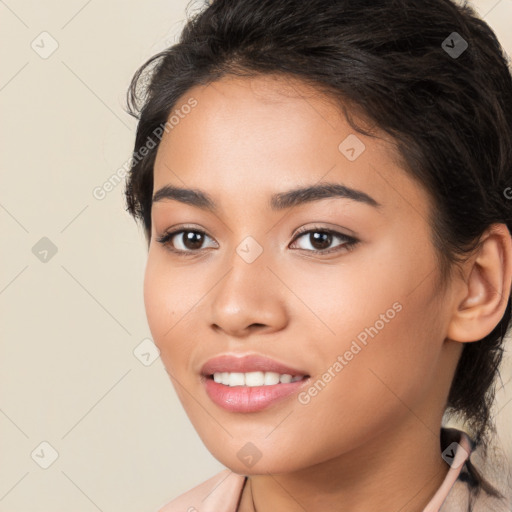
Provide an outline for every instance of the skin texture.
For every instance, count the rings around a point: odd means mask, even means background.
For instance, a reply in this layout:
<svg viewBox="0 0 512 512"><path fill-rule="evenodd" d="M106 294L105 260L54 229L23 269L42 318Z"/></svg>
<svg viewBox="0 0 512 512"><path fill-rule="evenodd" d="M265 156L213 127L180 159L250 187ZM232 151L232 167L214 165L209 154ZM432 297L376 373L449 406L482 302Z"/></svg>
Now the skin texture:
<svg viewBox="0 0 512 512"><path fill-rule="evenodd" d="M438 286L438 266L430 235L429 218L431 206L427 193L400 168L393 144L381 133L377 139L357 134L367 149L354 161L349 161L337 148L348 135L355 133L332 101L299 81L269 76L248 78L225 77L209 85L193 87L174 107L179 108L192 96L199 104L161 139L154 170L154 193L166 184L199 189L211 195L219 207L215 214L171 199L152 204L152 232L144 284L144 298L149 326L180 400L204 444L220 462L238 474L251 475L240 505L240 511L269 511L338 510L341 503L345 512L376 510L417 511L426 505L449 470L440 453L439 430L448 392L464 343L483 338L499 321L506 307L511 281L511 241L507 228L497 224L483 237L484 243L445 287ZM242 414L224 411L209 399L200 378L201 366L219 354L261 354L305 371L314 383L346 352L361 331L371 326L397 302L402 309L305 405L294 395L259 412ZM323 199L273 213L268 204L271 194L320 182L338 183L361 190L382 204L379 209L345 198ZM202 251L179 256L155 239L182 225L207 232ZM295 236L297 228L330 228L360 241L349 251L336 236L329 247L340 251L314 255L309 235ZM248 235L255 239L264 252L248 265L235 250ZM236 454L249 441L261 451L261 459L249 469ZM186 251L181 234L175 236L173 246Z"/></svg>

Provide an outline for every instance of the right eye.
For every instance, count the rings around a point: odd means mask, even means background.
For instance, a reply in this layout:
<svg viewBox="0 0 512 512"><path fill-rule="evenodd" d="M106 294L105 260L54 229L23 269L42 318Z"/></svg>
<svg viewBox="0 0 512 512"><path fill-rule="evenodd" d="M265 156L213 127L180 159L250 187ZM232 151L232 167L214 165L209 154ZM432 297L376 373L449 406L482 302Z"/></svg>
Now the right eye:
<svg viewBox="0 0 512 512"><path fill-rule="evenodd" d="M187 254L196 253L205 249L201 247L203 245L206 239L212 240L205 232L195 229L180 229L166 233L157 239L157 241L171 251L180 254Z"/></svg>

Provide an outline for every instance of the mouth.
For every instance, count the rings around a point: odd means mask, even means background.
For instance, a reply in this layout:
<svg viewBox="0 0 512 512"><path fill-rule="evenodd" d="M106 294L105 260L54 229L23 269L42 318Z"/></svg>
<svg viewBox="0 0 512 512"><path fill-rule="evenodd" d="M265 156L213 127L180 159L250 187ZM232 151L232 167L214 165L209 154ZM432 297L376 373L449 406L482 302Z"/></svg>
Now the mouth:
<svg viewBox="0 0 512 512"><path fill-rule="evenodd" d="M208 397L217 405L231 412L255 412L260 411L296 393L311 376L304 371L262 356L256 355L249 355L242 357L237 357L230 355L223 355L210 360L204 365L201 371L201 377Z"/></svg>

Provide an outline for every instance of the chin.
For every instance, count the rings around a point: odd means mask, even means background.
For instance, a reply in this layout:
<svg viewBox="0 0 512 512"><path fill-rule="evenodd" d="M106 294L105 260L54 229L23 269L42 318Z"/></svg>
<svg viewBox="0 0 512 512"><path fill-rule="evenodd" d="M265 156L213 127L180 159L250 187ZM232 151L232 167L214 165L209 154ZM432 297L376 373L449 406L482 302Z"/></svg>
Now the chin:
<svg viewBox="0 0 512 512"><path fill-rule="evenodd" d="M294 460L295 464L291 464L289 458L282 452L278 451L270 456L265 456L265 454L257 451L250 445L246 445L241 448L237 448L233 457L233 452L226 453L225 449L220 451L215 450L211 450L207 447L212 455L222 464L235 473L248 476L270 474L284 474L293 472L301 469L301 466ZM292 453L291 457L295 457Z"/></svg>

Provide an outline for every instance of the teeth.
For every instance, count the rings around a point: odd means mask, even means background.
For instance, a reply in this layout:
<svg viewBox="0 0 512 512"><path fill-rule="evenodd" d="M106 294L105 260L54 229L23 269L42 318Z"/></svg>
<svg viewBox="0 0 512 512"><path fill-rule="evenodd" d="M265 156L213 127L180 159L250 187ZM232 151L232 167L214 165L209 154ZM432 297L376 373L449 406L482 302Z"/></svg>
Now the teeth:
<svg viewBox="0 0 512 512"><path fill-rule="evenodd" d="M265 376L264 372L258 371L254 372L250 372L243 374L245 376L245 380L244 384L251 387L256 386L260 386L264 384L264 376Z"/></svg>
<svg viewBox="0 0 512 512"><path fill-rule="evenodd" d="M229 386L243 386L245 383L245 377L243 373L239 373L233 372L234 373L229 373Z"/></svg>
<svg viewBox="0 0 512 512"><path fill-rule="evenodd" d="M286 383L295 382L303 379L302 375L293 376L289 374L281 374L274 372L269 372L255 371L246 373L234 372L218 372L213 374L214 381L221 384L229 386L245 386L250 387L268 385L274 385L280 383Z"/></svg>
<svg viewBox="0 0 512 512"><path fill-rule="evenodd" d="M280 377L278 373L274 372L266 372L265 374L264 385L274 385L279 383Z"/></svg>

